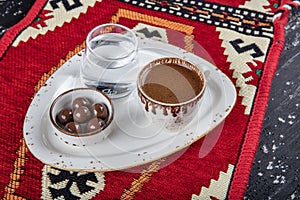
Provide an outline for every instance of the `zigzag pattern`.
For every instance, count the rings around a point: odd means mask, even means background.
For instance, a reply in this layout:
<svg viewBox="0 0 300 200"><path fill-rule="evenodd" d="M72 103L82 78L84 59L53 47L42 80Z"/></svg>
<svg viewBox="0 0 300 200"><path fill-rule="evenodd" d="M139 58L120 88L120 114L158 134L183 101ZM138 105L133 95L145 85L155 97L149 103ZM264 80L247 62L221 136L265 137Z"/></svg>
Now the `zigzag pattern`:
<svg viewBox="0 0 300 200"><path fill-rule="evenodd" d="M77 19L81 14L86 13L89 7L93 7L97 1L101 2L101 0L87 0L83 1L79 4L75 4L67 3L71 0L60 0L53 3L48 2L43 11L48 11L43 15L39 16L39 19L46 19L41 23L35 23L35 27L31 26L27 28L18 36L12 46L17 46L21 42L27 42L30 38L35 39L39 34L45 35L49 31L53 31L57 27L62 27L66 23L70 23L74 18ZM46 24L44 26L41 24Z"/></svg>
<svg viewBox="0 0 300 200"><path fill-rule="evenodd" d="M252 63L253 67L257 65L253 57L251 54L254 54L252 49L246 52L240 52L236 51L230 42L235 40L239 39L243 40L243 44L244 46L252 44L254 40L251 38L254 36L248 36L242 35L233 31L221 28L216 28L220 33L219 38L222 39L222 46L225 50L223 55L227 55L227 62L231 62L230 67L233 71L233 78L236 79L236 87L240 88L238 95L242 98L242 103L245 107L244 114L250 114L256 90L256 86L247 83L248 79L242 75L251 71L252 71L248 64L248 63ZM261 52L265 52L268 47L270 40L265 38L261 38L260 44L256 43L256 45L260 48ZM255 58L257 60L263 62L266 55Z"/></svg>
<svg viewBox="0 0 300 200"><path fill-rule="evenodd" d="M212 196L213 197L219 199L225 199L231 177L234 169L234 165L229 164L228 167L227 172L220 172L218 180L214 180L212 179L208 188L204 187L201 188L201 191L199 195L192 194L192 200L210 200Z"/></svg>
<svg viewBox="0 0 300 200"><path fill-rule="evenodd" d="M238 95L242 97L242 103L245 107L244 114L250 114L257 87L248 83L250 77L244 77L243 73L244 74L249 72L253 69L247 65L250 63L255 66L257 65L255 61L256 60L264 63L266 55L262 54L257 54L258 50L261 52L267 52L267 49L270 43L270 39L264 38L259 39L257 38L254 39L253 36L244 35L224 28L217 27L216 29L220 34L219 38L223 41L221 46L225 48L224 55L227 55L227 62L231 62L230 67L233 71L233 76L236 80L236 86L240 88ZM269 7L269 3L266 1L254 0L246 3L243 7L252 6L252 4L261 5L256 9L266 12L265 7ZM236 46L236 40L241 45L243 45L243 51L239 52ZM239 48L241 51L242 47L240 45ZM246 46L251 47L253 48L245 48ZM256 43L253 42L256 41ZM247 49L247 51L244 50Z"/></svg>
<svg viewBox="0 0 300 200"><path fill-rule="evenodd" d="M268 12L271 14L272 14L270 7L269 9L265 9L265 7L269 7L270 5L269 1L267 0L248 0L250 1L246 1L244 5L238 7L243 8L256 9L254 10L259 11L264 13ZM260 5L262 6L257 6Z"/></svg>

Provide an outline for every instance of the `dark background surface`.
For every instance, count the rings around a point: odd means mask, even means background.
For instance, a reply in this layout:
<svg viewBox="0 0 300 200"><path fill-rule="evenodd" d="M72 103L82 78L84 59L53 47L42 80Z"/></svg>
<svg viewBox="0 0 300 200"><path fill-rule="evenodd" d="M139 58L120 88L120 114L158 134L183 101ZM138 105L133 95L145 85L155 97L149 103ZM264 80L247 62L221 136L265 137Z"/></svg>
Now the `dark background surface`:
<svg viewBox="0 0 300 200"><path fill-rule="evenodd" d="M28 11L31 7L35 0L0 0L0 37L4 34L6 30L20 20L26 15Z"/></svg>
<svg viewBox="0 0 300 200"><path fill-rule="evenodd" d="M290 16L290 20L285 29L285 47L282 53L276 73L273 79L268 106L265 116L262 132L260 138L259 147L256 154L252 169L249 183L245 195L245 199L274 199L278 200L293 199L300 199L300 145L300 56L300 7L293 11Z"/></svg>
<svg viewBox="0 0 300 200"><path fill-rule="evenodd" d="M284 50L282 53L278 68L273 80L270 97L258 148L253 165L250 178L244 199L300 199L300 175L299 171L300 167L300 149L299 145L300 139L300 49L300 8L292 11L288 25L286 27L286 41ZM8 28L24 17L35 0L0 0L0 38Z"/></svg>

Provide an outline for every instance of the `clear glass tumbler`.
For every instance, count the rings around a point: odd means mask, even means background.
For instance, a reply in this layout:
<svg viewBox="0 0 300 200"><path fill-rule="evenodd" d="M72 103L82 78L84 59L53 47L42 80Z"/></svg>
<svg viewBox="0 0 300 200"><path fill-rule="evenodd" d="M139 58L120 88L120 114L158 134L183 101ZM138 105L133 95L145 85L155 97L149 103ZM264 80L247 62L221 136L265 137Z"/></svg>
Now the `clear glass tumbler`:
<svg viewBox="0 0 300 200"><path fill-rule="evenodd" d="M86 39L86 46L80 72L81 82L89 87L95 87L105 93L112 98L118 98L126 96L135 88L137 61L138 39L134 32L129 28L119 24L103 24L96 27L90 31Z"/></svg>

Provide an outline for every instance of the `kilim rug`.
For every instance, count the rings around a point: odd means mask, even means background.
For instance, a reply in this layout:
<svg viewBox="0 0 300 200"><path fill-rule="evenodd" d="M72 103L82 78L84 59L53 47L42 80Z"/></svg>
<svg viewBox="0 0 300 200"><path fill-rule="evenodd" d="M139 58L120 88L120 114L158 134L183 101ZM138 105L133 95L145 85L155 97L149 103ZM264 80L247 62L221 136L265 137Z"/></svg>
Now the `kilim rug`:
<svg viewBox="0 0 300 200"><path fill-rule="evenodd" d="M0 123L1 130L0 143L0 196L6 199L192 199L242 199L246 188L261 129L272 80L284 43L284 26L287 22L290 10L299 5L299 1L253 0L224 1L220 0L185 0L181 1L169 0L123 0L119 1L99 0L37 0L24 19L7 31L0 40L1 71L0 82L0 96L1 102ZM162 40L200 54L192 45L184 45L189 41L194 40L204 48L213 60L214 64L231 79L235 86L238 94L237 101L232 111L223 123L205 137L191 144L184 153L172 162L168 162L168 157L160 159L141 167L140 172L121 171L101 172L76 172L60 169L44 164L34 157L28 149L23 138L23 124L26 112L34 96L52 74L70 58L84 48L86 35L95 26L107 22L123 24L133 29L136 33ZM172 30L183 34L182 38L172 38ZM211 147L209 139L215 136L219 138Z"/></svg>

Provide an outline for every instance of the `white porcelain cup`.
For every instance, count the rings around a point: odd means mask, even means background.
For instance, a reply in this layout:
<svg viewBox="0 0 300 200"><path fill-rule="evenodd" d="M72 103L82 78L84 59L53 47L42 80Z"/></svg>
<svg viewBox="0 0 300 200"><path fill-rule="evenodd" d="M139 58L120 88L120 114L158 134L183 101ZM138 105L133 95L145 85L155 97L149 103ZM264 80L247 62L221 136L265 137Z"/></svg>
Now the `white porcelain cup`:
<svg viewBox="0 0 300 200"><path fill-rule="evenodd" d="M137 82L138 94L142 104L143 108L142 108L154 123L159 123L169 130L177 130L184 127L193 120L199 109L206 86L206 82L205 77L198 67L189 61L174 57L162 58L154 60L148 64L140 71Z"/></svg>

